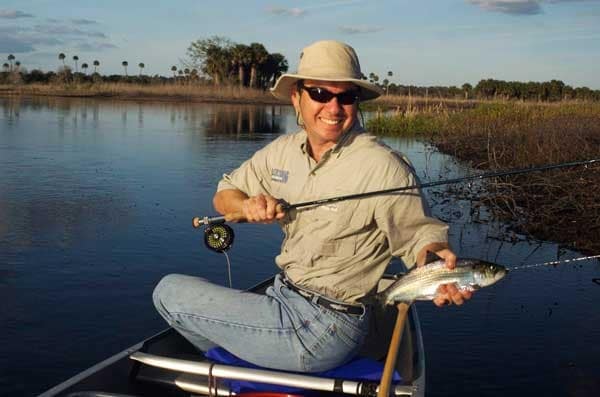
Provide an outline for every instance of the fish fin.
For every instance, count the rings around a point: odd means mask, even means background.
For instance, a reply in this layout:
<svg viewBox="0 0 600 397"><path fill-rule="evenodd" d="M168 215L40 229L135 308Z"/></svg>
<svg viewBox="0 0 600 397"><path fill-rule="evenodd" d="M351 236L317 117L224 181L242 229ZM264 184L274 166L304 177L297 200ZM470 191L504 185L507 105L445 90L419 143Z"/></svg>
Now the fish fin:
<svg viewBox="0 0 600 397"><path fill-rule="evenodd" d="M390 301L388 302L384 293L381 292L376 294L364 297L360 299L360 302L366 305L370 305L376 307L380 307L382 308L389 305L392 306L396 305L400 303L405 303L409 305L413 303L413 301L397 300Z"/></svg>

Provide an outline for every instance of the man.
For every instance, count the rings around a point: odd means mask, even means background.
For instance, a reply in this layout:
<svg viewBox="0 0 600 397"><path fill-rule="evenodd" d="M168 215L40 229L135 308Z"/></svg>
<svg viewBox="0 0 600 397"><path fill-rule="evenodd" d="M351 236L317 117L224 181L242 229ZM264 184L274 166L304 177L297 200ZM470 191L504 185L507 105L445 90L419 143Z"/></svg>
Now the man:
<svg viewBox="0 0 600 397"><path fill-rule="evenodd" d="M176 329L202 351L218 345L241 358L261 366L288 370L309 372L326 370L348 361L359 350L368 330L371 309L360 301L373 292L392 255L400 257L409 266L425 264L428 251L444 258L448 267L455 267L456 257L447 244L447 226L429 216L426 204L418 190L304 208L285 212L280 200L293 203L349 194L414 185L416 180L408 161L364 131L358 120L358 101L378 97L381 92L378 86L363 80L357 56L351 46L335 41L319 41L305 48L301 56L297 74L283 74L271 91L277 98L291 98L302 131L280 137L259 151L220 182L214 200L214 207L229 220L244 219L249 222L279 222L286 235L276 262L283 271L263 296L214 285L203 279L179 275L170 275L161 280L154 293L155 304L162 316ZM471 295L449 285L442 287L434 302L438 306L449 303L461 304Z"/></svg>

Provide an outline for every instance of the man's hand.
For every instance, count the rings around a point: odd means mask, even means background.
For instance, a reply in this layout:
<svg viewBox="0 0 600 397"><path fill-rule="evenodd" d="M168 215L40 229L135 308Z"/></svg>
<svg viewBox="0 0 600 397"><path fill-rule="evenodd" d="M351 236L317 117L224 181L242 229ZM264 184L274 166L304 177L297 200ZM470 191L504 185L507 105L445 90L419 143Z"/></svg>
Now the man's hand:
<svg viewBox="0 0 600 397"><path fill-rule="evenodd" d="M247 221L251 223L271 223L284 217L285 213L281 204L277 199L269 195L260 194L256 196L249 197L242 202L242 211Z"/></svg>
<svg viewBox="0 0 600 397"><path fill-rule="evenodd" d="M451 304L461 305L472 297L472 292L469 291L459 290L455 284L443 284L438 288L437 295L433 300L434 304L439 307ZM456 256L447 243L440 243L442 242L429 244L422 248L417 257L417 266L422 266L426 264L427 253L430 252L445 260L446 266L450 269L455 268L457 258Z"/></svg>

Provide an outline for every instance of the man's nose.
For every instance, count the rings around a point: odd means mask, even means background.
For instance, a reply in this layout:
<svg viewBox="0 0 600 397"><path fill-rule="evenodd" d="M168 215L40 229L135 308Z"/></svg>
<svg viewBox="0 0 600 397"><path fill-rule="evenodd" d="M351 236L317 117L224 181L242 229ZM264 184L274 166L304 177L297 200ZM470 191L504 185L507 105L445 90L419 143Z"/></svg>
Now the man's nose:
<svg viewBox="0 0 600 397"><path fill-rule="evenodd" d="M326 108L331 111L334 110L338 111L343 108L339 102L337 97L333 97L333 98L325 104Z"/></svg>

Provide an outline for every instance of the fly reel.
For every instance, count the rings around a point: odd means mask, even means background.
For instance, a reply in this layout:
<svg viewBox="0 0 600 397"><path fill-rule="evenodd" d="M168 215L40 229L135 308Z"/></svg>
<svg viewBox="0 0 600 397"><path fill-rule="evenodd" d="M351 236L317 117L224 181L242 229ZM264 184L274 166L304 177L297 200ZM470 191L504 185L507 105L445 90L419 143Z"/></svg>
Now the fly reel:
<svg viewBox="0 0 600 397"><path fill-rule="evenodd" d="M222 223L216 224L211 224L206 227L204 231L204 242L207 248L215 252L222 253L228 250L232 246L234 239L234 232L232 228L226 224Z"/></svg>

